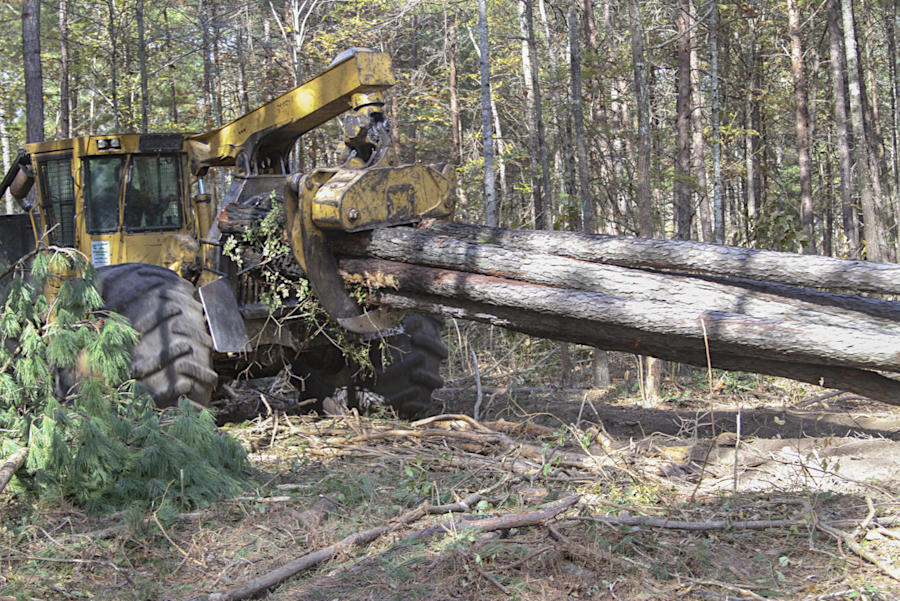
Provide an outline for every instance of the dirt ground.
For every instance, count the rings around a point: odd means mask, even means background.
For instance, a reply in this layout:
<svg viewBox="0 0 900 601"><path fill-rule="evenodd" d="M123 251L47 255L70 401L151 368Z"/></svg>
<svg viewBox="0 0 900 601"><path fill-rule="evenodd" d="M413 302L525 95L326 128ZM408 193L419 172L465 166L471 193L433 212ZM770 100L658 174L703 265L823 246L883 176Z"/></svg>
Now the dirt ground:
<svg viewBox="0 0 900 601"><path fill-rule="evenodd" d="M766 378L725 382L710 396L672 381L662 401L649 404L625 388L561 390L527 384L482 390L478 423L472 419L478 395L475 387L447 387L436 394L442 418L410 423L394 420L388 413L329 417L270 415L226 428L248 447L255 471L245 495L164 524L145 519L137 524L87 517L72 507L30 507L15 497L0 498L0 599L223 599L260 578L296 572L259 590L254 598L277 600L624 599L900 599L900 409L847 395L820 398L829 392Z"/></svg>

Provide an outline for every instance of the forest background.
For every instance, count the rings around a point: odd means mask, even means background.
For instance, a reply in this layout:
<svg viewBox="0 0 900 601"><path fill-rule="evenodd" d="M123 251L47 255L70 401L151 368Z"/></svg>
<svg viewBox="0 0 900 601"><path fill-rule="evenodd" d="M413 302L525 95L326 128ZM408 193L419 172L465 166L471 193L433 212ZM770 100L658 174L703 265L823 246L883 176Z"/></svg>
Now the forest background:
<svg viewBox="0 0 900 601"><path fill-rule="evenodd" d="M0 24L6 48L0 63L0 147L5 168L14 149L26 141L128 132L201 132L217 127L288 90L326 67L340 51L356 45L390 53L399 82L389 97L395 141L407 161L454 161L460 173L458 220L496 225L700 240L743 246L895 262L900 248L900 163L898 157L900 122L900 8L897 1L862 0L709 2L503 0L453 3L364 0L211 1L146 3L142 0L24 2L4 4ZM301 170L338 162L336 125L308 133L295 150L294 167ZM6 212L17 210L8 198Z"/></svg>

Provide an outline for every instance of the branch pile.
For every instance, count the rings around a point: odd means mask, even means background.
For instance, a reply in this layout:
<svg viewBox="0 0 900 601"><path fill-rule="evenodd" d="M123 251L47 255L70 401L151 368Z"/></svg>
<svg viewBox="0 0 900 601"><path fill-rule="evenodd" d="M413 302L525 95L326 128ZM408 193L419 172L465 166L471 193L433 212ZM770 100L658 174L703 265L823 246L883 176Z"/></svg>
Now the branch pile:
<svg viewBox="0 0 900 601"><path fill-rule="evenodd" d="M900 294L900 265L863 262L738 248L691 242L484 227L436 221L419 228L397 227L356 234L338 234L332 241L345 282L363 284L373 290L372 302L398 308L484 322L536 336L696 365L785 377L830 388L846 390L900 406L900 383L877 372L900 372L900 303L864 296L857 293Z"/></svg>

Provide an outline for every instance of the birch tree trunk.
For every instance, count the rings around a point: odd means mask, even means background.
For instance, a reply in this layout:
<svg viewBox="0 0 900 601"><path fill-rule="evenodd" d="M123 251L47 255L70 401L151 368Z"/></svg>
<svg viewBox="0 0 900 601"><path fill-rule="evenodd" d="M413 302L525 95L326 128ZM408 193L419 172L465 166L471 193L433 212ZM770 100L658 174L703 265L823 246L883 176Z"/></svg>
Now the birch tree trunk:
<svg viewBox="0 0 900 601"><path fill-rule="evenodd" d="M489 44L486 0L479 0L479 37L480 59L481 89L481 106L484 166L485 171L484 186L486 222L489 226L495 226L499 224L499 214L495 194L495 181L491 99Z"/></svg>
<svg viewBox="0 0 900 601"><path fill-rule="evenodd" d="M4 173L8 172L10 167L10 144L7 126L6 107L0 100L0 155L2 155L3 167ZM11 193L8 191L4 194L5 200L5 214L13 214L15 211L16 204Z"/></svg>

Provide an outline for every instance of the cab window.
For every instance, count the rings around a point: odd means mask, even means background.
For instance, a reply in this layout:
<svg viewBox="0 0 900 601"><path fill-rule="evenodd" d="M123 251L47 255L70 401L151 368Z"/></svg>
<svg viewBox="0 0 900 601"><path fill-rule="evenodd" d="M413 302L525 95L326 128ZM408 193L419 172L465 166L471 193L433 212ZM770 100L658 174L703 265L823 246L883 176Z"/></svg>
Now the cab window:
<svg viewBox="0 0 900 601"><path fill-rule="evenodd" d="M157 154L153 155L133 155L131 162L131 173L126 194L125 217L125 228L129 231L158 230L175 230L181 228L183 221L181 197L181 185L180 162L177 154Z"/></svg>
<svg viewBox="0 0 900 601"><path fill-rule="evenodd" d="M71 171L71 154L39 158L37 163L39 180L43 198L43 208L52 243L61 246L75 246L75 214L74 187Z"/></svg>
<svg viewBox="0 0 900 601"><path fill-rule="evenodd" d="M91 233L98 233L116 231L119 220L119 191L125 164L125 156L93 157L84 161L85 169L85 199L87 231Z"/></svg>

